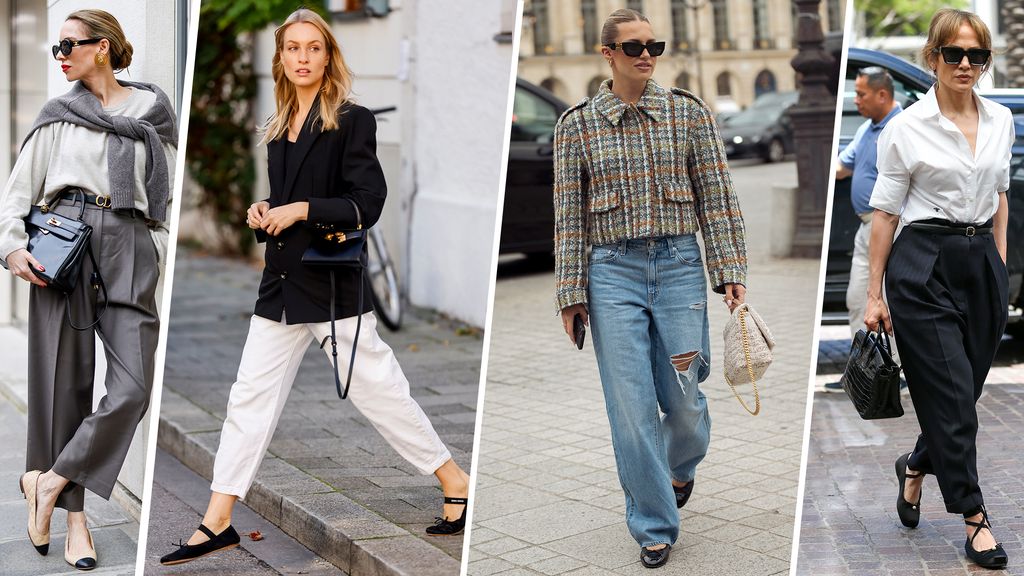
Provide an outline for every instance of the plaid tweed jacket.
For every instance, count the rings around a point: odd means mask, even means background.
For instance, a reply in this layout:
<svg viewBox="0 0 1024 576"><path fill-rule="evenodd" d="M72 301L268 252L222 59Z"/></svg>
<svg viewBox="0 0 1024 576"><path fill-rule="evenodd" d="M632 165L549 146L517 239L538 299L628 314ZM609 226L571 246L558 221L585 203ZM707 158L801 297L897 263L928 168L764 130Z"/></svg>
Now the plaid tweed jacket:
<svg viewBox="0 0 1024 576"><path fill-rule="evenodd" d="M743 220L728 169L725 151L712 114L704 103L689 92L673 87L670 92L650 80L637 105L627 105L610 91L611 80L606 80L592 99L585 99L564 113L555 128L554 181L556 296L558 310L587 301L587 247L632 239L663 237L702 232L706 264L714 292L723 293L725 283L746 283L746 254Z"/></svg>

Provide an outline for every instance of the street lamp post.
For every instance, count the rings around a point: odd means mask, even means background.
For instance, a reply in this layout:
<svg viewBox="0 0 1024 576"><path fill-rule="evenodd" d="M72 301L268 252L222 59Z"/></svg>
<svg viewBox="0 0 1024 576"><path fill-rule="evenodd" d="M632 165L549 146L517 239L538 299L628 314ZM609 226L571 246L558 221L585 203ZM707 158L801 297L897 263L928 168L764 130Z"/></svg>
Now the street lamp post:
<svg viewBox="0 0 1024 576"><path fill-rule="evenodd" d="M708 4L707 0L685 0L685 6L692 11L693 15L692 21L694 34L693 48L690 50L694 53L696 62L696 80L697 88L696 93L698 97L704 100L702 66L700 46L700 27L698 19L698 11Z"/></svg>
<svg viewBox="0 0 1024 576"><path fill-rule="evenodd" d="M796 37L799 49L791 64L802 76L799 100L789 111L792 120L797 157L798 187L795 230L791 254L796 257L820 258L821 253L833 135L837 87L830 87L830 74L834 61L824 48L824 39L819 12L820 0L793 0L798 9L798 25Z"/></svg>

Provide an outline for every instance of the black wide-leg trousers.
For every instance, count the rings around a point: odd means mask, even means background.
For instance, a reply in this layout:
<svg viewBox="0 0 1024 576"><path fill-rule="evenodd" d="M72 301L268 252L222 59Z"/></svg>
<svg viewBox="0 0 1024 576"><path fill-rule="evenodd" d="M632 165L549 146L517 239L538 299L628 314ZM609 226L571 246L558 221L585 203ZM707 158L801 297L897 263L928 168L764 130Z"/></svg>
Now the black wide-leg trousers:
<svg viewBox="0 0 1024 576"><path fill-rule="evenodd" d="M1008 285L1007 270L998 254L992 233L973 236L938 234L909 226L904 229L894 244L886 269L885 282L890 313L904 371L921 430L909 464L910 468L935 475L948 512L962 514L972 511L984 503L978 482L976 440L978 425L976 406L1007 321Z"/></svg>

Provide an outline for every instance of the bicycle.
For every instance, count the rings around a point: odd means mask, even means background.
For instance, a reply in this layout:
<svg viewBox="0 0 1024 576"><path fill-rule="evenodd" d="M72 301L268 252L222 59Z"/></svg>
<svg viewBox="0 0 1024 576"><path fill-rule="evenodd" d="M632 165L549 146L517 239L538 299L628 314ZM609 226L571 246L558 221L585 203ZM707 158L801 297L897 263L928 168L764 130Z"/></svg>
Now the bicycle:
<svg viewBox="0 0 1024 576"><path fill-rule="evenodd" d="M371 285L371 296L376 314L383 324L391 331L396 331L400 329L403 309L400 286L394 263L387 249L383 233L378 226L369 227L367 237L368 261L366 269L366 273ZM370 110L376 116L397 110L396 106Z"/></svg>

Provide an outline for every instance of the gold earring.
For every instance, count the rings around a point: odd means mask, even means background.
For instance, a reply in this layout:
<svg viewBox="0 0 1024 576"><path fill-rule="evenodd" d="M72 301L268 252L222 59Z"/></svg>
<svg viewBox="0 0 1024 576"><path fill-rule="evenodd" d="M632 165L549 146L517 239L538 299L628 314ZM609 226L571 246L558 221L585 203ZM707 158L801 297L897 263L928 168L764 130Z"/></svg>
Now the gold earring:
<svg viewBox="0 0 1024 576"><path fill-rule="evenodd" d="M101 52L97 52L97 53L94 59L96 66L103 68L106 64L106 58L105 54Z"/></svg>

